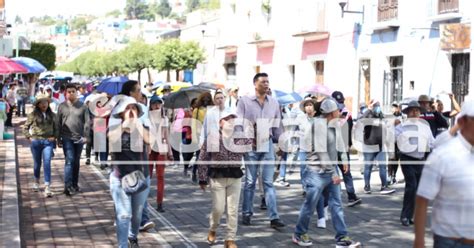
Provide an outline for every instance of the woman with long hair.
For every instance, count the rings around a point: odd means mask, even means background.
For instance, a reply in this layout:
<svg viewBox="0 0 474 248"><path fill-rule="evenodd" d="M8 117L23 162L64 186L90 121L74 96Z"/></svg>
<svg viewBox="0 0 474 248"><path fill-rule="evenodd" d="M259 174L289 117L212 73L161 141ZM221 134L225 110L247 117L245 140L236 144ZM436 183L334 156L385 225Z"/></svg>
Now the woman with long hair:
<svg viewBox="0 0 474 248"><path fill-rule="evenodd" d="M44 94L41 94L36 96L36 100L34 103L34 110L28 115L27 120L23 127L23 133L28 140L31 141L31 150L34 162L34 180L33 189L35 192L39 191L39 182L42 162L43 160L44 174L44 193L46 197L51 197L52 193L50 188L51 180L51 160L56 143L56 138L58 135L58 130L55 124L56 116L49 107L50 97Z"/></svg>

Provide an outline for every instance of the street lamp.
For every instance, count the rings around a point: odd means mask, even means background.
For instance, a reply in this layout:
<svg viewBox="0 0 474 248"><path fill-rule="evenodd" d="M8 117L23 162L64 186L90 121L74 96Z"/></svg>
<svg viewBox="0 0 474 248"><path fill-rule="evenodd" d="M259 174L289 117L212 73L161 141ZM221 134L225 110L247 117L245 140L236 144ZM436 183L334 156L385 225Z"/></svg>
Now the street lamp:
<svg viewBox="0 0 474 248"><path fill-rule="evenodd" d="M364 15L365 9L363 4L362 9L362 11L354 11L344 10L345 6L347 5L347 1L340 1L339 4L341 8L341 15L342 19L344 17L344 13L359 14L363 15L362 16L362 23L364 23Z"/></svg>

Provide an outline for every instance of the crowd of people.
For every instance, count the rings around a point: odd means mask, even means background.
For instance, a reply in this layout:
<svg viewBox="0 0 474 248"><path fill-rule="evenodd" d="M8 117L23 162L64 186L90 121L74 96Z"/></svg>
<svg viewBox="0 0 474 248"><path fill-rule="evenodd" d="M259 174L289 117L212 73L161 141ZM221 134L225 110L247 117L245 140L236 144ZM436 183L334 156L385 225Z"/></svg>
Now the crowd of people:
<svg viewBox="0 0 474 248"><path fill-rule="evenodd" d="M474 170L468 168L474 164L474 101L467 100L461 108L451 94L452 111L444 112L443 102L423 94L403 108L400 103L393 103L391 116L383 113L381 104L376 100L361 105L356 119L346 107L343 92L336 91L330 96L309 93L302 102L281 106L271 94L269 78L266 73L257 73L252 81L256 92L248 96L238 96L238 88L206 92L191 101L188 108L171 109L164 106L171 91L171 87L163 86L163 95L147 97L137 81L130 80L124 84L120 93L114 96L95 91L89 92L84 85L63 84L57 92L51 85L38 86L33 108L23 126L23 134L30 141L34 164L34 191L40 191L40 172L43 165L45 197L51 197L51 161L55 147L62 147L64 154L64 194L68 196L81 193L79 181L81 154L86 145L86 164L98 164L109 171L110 191L114 202L116 230L119 247L138 247L138 233L156 226L148 216L147 200L150 190L150 183L154 170L157 180L157 210L164 213L165 165L182 166L185 178L192 167L191 180L203 190L211 189L212 201L207 242L214 245L221 216L227 212L225 247L237 247L238 208L243 187L241 225L253 225L254 200L258 185L261 192L261 208L266 209L270 227L278 229L286 225L281 219L278 209L276 185L288 187L286 172L299 163L303 202L291 240L299 246L309 246L313 244L308 234L312 215L317 211L317 227L325 228L329 213L335 230L336 247L359 247L361 243L350 238L341 197L341 182L345 185L349 208L362 203L355 190L349 163L355 148L363 158L364 193L372 194L371 173L375 165L379 168L380 195L389 195L395 192L391 185L397 183L396 174L400 165L406 183L399 223L404 226L415 224L416 232L415 247L424 247L424 231L428 202L433 201L433 227L435 247L455 247L449 244L466 244L458 247L471 247L474 243L472 207L474 200L471 184L474 179ZM26 94L20 83L10 85L5 97L10 107L16 107L18 116L25 115ZM6 124L11 126L11 112Z"/></svg>

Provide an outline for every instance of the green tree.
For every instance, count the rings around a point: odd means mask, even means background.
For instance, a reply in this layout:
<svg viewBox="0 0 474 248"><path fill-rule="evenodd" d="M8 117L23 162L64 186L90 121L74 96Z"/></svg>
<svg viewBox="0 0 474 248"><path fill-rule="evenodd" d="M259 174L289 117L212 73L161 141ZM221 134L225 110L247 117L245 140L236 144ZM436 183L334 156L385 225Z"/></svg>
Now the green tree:
<svg viewBox="0 0 474 248"><path fill-rule="evenodd" d="M38 19L38 24L42 26L48 26L55 25L57 21L52 17L47 15L44 16Z"/></svg>
<svg viewBox="0 0 474 248"><path fill-rule="evenodd" d="M157 14L161 16L161 18L164 18L169 16L172 10L171 6L170 5L168 0L161 0L161 1L157 8Z"/></svg>
<svg viewBox="0 0 474 248"><path fill-rule="evenodd" d="M79 34L83 34L86 33L87 29L87 25L93 20L93 17L74 17L70 22L70 29L73 30L77 31Z"/></svg>
<svg viewBox="0 0 474 248"><path fill-rule="evenodd" d="M219 9L220 7L220 0L208 0L204 2L201 2L201 7L206 9L211 10Z"/></svg>
<svg viewBox="0 0 474 248"><path fill-rule="evenodd" d="M205 60L204 53L203 49L199 47L199 44L195 42L187 42L181 43L180 39L168 39L170 40L165 40L155 45L154 50L153 61L153 65L157 70L162 71L167 71L167 81L170 81L170 71L175 69L176 75L176 80L179 80L179 72L182 70L191 69L195 69L197 65Z"/></svg>
<svg viewBox="0 0 474 248"><path fill-rule="evenodd" d="M154 19L154 12L150 7L149 5L144 2L144 0L127 0L125 9L124 11L127 16L128 19L135 19L150 20Z"/></svg>
<svg viewBox="0 0 474 248"><path fill-rule="evenodd" d="M140 83L141 71L152 66L153 57L149 55L152 54L152 47L144 42L142 41L132 41L123 51L123 56L125 59L125 66L129 72L138 72L138 79Z"/></svg>
<svg viewBox="0 0 474 248"><path fill-rule="evenodd" d="M56 48L54 45L47 43L37 43L33 42L32 44L31 42L31 49L29 50L20 50L19 53L20 56L29 57L34 59L38 61L43 65L49 70L53 70L55 68L56 56Z"/></svg>
<svg viewBox="0 0 474 248"><path fill-rule="evenodd" d="M186 1L187 11L190 12L191 12L199 8L200 6L200 1L198 0L188 0Z"/></svg>

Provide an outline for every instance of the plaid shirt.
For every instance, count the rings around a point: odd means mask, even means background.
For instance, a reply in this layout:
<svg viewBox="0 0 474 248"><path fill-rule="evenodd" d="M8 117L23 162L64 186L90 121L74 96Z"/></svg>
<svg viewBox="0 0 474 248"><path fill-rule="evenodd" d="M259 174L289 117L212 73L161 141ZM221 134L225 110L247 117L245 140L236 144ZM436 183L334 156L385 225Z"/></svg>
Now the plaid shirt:
<svg viewBox="0 0 474 248"><path fill-rule="evenodd" d="M427 199L433 201L433 210L431 222L433 232L440 236L456 238L474 239L474 167L474 147L459 134L458 136L436 149L428 158L428 162L423 170L417 194L422 197Z"/></svg>

